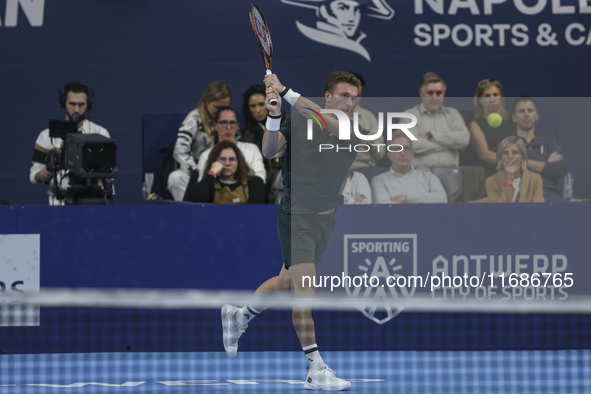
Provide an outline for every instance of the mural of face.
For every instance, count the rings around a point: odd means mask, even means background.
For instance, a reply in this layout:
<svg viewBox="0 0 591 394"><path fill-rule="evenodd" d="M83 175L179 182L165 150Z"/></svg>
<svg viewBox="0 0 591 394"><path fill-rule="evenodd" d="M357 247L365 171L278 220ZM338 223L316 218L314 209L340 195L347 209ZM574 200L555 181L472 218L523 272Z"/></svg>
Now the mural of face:
<svg viewBox="0 0 591 394"><path fill-rule="evenodd" d="M360 21L361 15L359 3L357 1L347 0L337 0L331 2L329 5L330 12L325 14L327 22L335 26L344 33L347 37L352 37L356 32Z"/></svg>

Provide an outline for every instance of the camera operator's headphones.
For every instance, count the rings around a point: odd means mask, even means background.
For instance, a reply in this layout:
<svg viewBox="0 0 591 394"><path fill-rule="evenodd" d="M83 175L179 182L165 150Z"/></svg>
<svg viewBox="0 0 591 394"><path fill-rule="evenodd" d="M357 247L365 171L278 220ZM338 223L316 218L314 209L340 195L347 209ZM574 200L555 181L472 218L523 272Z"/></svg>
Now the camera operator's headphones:
<svg viewBox="0 0 591 394"><path fill-rule="evenodd" d="M91 110L93 107L94 93L94 89L85 83L80 81L70 81L60 88L58 93L59 95L59 103L61 108L66 108L67 95L69 91L83 92L87 94L87 110Z"/></svg>

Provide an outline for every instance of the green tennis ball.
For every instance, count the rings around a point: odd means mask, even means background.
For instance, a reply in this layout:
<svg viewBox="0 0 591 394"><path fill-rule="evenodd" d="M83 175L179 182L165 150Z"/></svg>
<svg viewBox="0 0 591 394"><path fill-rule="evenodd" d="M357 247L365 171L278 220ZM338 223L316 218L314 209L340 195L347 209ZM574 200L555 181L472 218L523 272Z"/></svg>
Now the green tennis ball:
<svg viewBox="0 0 591 394"><path fill-rule="evenodd" d="M488 124L492 127L495 128L499 127L502 123L503 120L500 114L496 113L491 113L488 117L487 122L488 120Z"/></svg>

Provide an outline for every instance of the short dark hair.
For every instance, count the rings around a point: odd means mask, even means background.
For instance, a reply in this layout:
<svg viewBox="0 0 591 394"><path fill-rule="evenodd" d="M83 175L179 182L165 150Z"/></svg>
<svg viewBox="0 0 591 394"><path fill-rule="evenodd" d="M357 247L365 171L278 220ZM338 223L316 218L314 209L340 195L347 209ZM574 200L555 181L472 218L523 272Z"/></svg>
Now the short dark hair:
<svg viewBox="0 0 591 394"><path fill-rule="evenodd" d="M532 102L537 112L538 107L536 102L532 97L528 96L520 96L515 102L513 106L513 112L514 114L518 103L525 102Z"/></svg>
<svg viewBox="0 0 591 394"><path fill-rule="evenodd" d="M421 79L419 88L422 88L427 85L431 83L442 83L446 88L446 83L444 79L440 75L433 72L426 72Z"/></svg>
<svg viewBox="0 0 591 394"><path fill-rule="evenodd" d="M360 86L363 87L365 87L366 82L364 78L361 74L358 73L353 71L349 71L349 73L353 74L360 82Z"/></svg>
<svg viewBox="0 0 591 394"><path fill-rule="evenodd" d="M327 91L332 93L336 85L342 82L352 85L358 88L361 84L360 80L354 75L352 73L340 71L335 71L330 74L326 82L325 87L325 92Z"/></svg>

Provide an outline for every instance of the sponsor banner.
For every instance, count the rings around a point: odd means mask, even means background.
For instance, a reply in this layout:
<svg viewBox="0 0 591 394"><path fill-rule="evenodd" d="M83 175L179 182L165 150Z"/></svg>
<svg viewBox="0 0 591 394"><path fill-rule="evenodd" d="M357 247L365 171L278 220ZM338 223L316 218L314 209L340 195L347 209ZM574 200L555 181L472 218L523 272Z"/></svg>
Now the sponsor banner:
<svg viewBox="0 0 591 394"><path fill-rule="evenodd" d="M28 292L29 293L38 293L40 289L40 234L9 234L5 235L0 235L0 295ZM12 310L5 310L0 300L0 326L39 326L39 308L28 308L22 311Z"/></svg>
<svg viewBox="0 0 591 394"><path fill-rule="evenodd" d="M349 297L380 298L408 298L417 297L441 300L478 300L482 302L489 300L552 300L559 302L572 298L589 297L587 282L591 279L591 270L585 259L585 242L582 235L542 230L546 222L541 210L533 215L531 210L517 221L515 217L497 218L495 225L488 229L480 227L466 218L477 214L479 206L487 212L487 224L495 220L489 204L471 204L462 214L465 218L436 216L431 222L427 219L437 205L413 205L393 204L368 206L342 206L337 217L337 229L331 245L318 268L316 284L321 294ZM397 315L401 310L374 310L365 307L361 312L372 321L382 325ZM574 213L577 204L569 204ZM570 220L567 216L559 222ZM518 203L513 208L519 210Z"/></svg>
<svg viewBox="0 0 591 394"><path fill-rule="evenodd" d="M476 48L500 48L517 49L525 47L543 49L562 47L588 47L591 43L591 31L590 26L591 2L584 0L577 2L557 0L541 0L530 2L519 0L487 0L483 1L469 0L418 0L405 2L390 0L282 0L286 9L298 7L307 11L298 13L295 19L295 25L303 38L326 46L352 52L371 62L375 56L384 51L384 37L387 33L390 46L402 51L412 48L418 51L436 48L459 49L469 53Z"/></svg>

